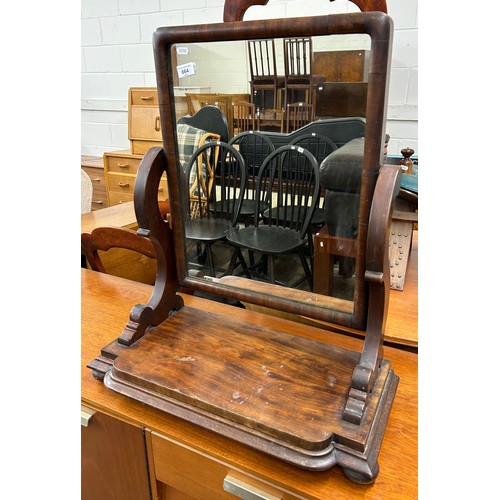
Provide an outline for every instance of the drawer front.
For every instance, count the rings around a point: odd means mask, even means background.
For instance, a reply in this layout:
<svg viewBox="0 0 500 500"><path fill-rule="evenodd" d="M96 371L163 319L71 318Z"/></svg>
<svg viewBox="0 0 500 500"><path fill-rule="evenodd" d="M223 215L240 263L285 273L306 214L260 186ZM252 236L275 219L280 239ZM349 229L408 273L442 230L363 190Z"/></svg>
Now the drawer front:
<svg viewBox="0 0 500 500"><path fill-rule="evenodd" d="M109 206L112 206L117 205L131 201L134 199L133 194L116 192L112 191L108 191L108 200Z"/></svg>
<svg viewBox="0 0 500 500"><path fill-rule="evenodd" d="M104 192L99 194L94 193L93 195L91 209L93 210L97 210L108 207L108 203L106 191L102 191Z"/></svg>
<svg viewBox="0 0 500 500"><path fill-rule="evenodd" d="M138 139L155 140L160 141L162 138L161 133L160 116L158 107L150 106L133 106L129 111L129 139Z"/></svg>
<svg viewBox="0 0 500 500"><path fill-rule="evenodd" d="M93 191L92 202L91 210L95 210L108 207L106 191L104 168L82 166L83 170L88 174L92 182Z"/></svg>
<svg viewBox="0 0 500 500"><path fill-rule="evenodd" d="M94 189L97 185L101 184L104 184L104 168L82 166L83 170L88 174L92 182Z"/></svg>
<svg viewBox="0 0 500 500"><path fill-rule="evenodd" d="M124 157L117 157L109 156L105 155L105 162L106 168L108 172L114 172L122 174L136 174L140 165L141 159L123 156Z"/></svg>
<svg viewBox="0 0 500 500"><path fill-rule="evenodd" d="M109 206L117 205L125 202L134 201L134 194L135 176L131 175L119 175L112 173L107 175L108 181L108 189L107 198ZM163 175L158 188L158 200L164 200L168 198L168 190L165 173Z"/></svg>
<svg viewBox="0 0 500 500"><path fill-rule="evenodd" d="M131 151L135 154L141 154L143 155L148 152L150 148L155 147L162 147L162 141L142 140L137 140L133 139L135 140L130 140L131 147Z"/></svg>
<svg viewBox="0 0 500 500"><path fill-rule="evenodd" d="M130 175L124 174L122 175L114 173L108 173L107 178L107 183L108 191L112 191L125 194L131 194L133 195L135 179L135 175L129 174Z"/></svg>
<svg viewBox="0 0 500 500"><path fill-rule="evenodd" d="M158 106L158 96L156 87L145 87L141 88L140 87L136 88L129 88L129 103L131 106L138 105L145 105Z"/></svg>
<svg viewBox="0 0 500 500"><path fill-rule="evenodd" d="M300 498L282 490L276 486L232 469L229 465L201 453L193 449L152 432L151 440L155 474L157 481L163 483L161 490L167 493L169 489L176 490L197 499L221 499L234 500L238 498L257 498L273 500L292 500ZM248 492L253 492L253 497Z"/></svg>

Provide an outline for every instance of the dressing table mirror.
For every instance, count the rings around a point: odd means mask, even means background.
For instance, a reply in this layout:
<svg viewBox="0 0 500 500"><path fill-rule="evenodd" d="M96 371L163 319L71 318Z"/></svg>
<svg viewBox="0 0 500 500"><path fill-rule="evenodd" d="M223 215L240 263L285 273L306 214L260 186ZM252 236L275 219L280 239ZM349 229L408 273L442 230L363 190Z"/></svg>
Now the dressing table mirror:
<svg viewBox="0 0 500 500"><path fill-rule="evenodd" d="M142 161L135 184L134 199L139 233L152 239L157 255L157 277L149 303L134 305L125 328L114 342L102 348L101 355L89 364L93 374L110 389L242 443L298 467L316 472L340 465L348 477L358 483L372 483L378 475L378 455L399 380L383 356L383 334L389 294L387 238L393 203L399 187L401 172L398 166L383 166L387 93L393 24L383 5L380 11L242 22L247 7L266 4L268 0L232 2L226 1L223 23L157 28L153 42L163 146L151 148ZM361 132L346 138L347 121L336 121L339 152L352 138L362 141L356 233L350 238L332 235L331 242L340 256L349 256L354 264L349 294L315 293L314 288L291 288L238 273L202 276L192 272L186 230L189 217L189 176L182 165L178 126L182 113L173 83L185 67L191 72L192 84L202 87L218 87L210 77L221 72L230 94L248 93L248 61L244 58L248 41L273 38L278 47L288 38L310 37L318 51L333 51L349 37L370 53L366 110L364 119L352 118L362 124ZM238 320L238 308L231 319L185 306L179 291L196 292L364 331L365 339L362 352L352 352L302 337ZM165 221L159 213L156 193L161 177L166 171L171 212ZM349 246L349 253L342 254L342 245ZM187 66L179 56L188 54ZM233 121L229 120L228 129L231 137ZM215 173L214 186L222 182Z"/></svg>

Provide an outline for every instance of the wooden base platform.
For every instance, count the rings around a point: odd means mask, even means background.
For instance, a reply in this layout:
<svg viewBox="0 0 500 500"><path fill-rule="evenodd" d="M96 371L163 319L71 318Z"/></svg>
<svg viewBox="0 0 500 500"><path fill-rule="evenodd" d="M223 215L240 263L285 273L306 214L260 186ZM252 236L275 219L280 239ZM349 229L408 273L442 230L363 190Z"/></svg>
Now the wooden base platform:
<svg viewBox="0 0 500 500"><path fill-rule="evenodd" d="M326 470L338 464L353 481L364 483L373 482L378 474L378 454L399 379L390 368L390 363L383 360L376 384L369 399L362 422L359 426L342 419L348 397L353 370L359 361L360 353L303 338L189 307L184 307L131 346L125 347L114 341L103 349L101 356L89 364L97 378L103 378L106 386L112 390L235 440L286 462L308 470Z"/></svg>

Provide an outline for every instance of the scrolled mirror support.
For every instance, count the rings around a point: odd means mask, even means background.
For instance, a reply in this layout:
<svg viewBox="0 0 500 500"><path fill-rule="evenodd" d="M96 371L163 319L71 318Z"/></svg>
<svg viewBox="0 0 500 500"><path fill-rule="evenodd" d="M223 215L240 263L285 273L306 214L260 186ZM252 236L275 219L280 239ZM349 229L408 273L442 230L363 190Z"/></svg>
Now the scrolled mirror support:
<svg viewBox="0 0 500 500"><path fill-rule="evenodd" d="M134 188L134 205L140 234L150 238L155 248L157 257L157 272L155 284L151 297L146 305L140 304L135 305L131 311L129 320L118 340L120 344L129 346L142 337L150 326L156 326L166 319L172 310L179 310L183 305L183 298L176 294L177 288L177 276L173 246L172 231L168 223L161 216L157 199L158 187L162 176L166 169L166 160L162 147L153 147L146 154L141 162Z"/></svg>
<svg viewBox="0 0 500 500"><path fill-rule="evenodd" d="M268 4L269 0L225 0L223 18L224 22L242 21L245 13L251 6L257 5L264 6ZM350 0L356 5L357 5L362 12L375 11L379 11L387 14L387 7L386 0ZM336 0L330 0L331 2Z"/></svg>
<svg viewBox="0 0 500 500"><path fill-rule="evenodd" d="M343 415L344 420L357 424L361 422L364 412L366 400L374 385L380 363L383 358L383 340L389 297L389 289L388 248L386 242L386 236L389 232L392 216L394 201L398 193L401 180L401 167L385 165L380 171L375 189L368 228L367 241L367 251L365 276L369 289L368 314L370 318L365 335L365 341L359 364L354 369L349 397Z"/></svg>

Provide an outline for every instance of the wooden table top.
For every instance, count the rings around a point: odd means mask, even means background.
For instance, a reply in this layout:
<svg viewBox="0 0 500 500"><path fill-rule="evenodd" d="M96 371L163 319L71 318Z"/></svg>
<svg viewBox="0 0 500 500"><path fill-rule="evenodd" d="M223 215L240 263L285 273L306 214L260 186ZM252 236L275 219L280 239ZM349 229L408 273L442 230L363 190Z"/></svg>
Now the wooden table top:
<svg viewBox="0 0 500 500"><path fill-rule="evenodd" d="M81 166L83 167L87 167L104 168L102 156L82 155L81 156Z"/></svg>
<svg viewBox="0 0 500 500"><path fill-rule="evenodd" d="M404 290L390 290L390 295L385 334L386 342L404 345L414 349L418 348L418 232L416 229L413 233L412 246L408 261ZM136 229L137 225L134 207L133 201L83 214L81 218L81 232L91 232L94 228L106 226L124 227ZM346 328L343 330L356 334L361 334L356 330ZM331 329L325 324L325 328Z"/></svg>
<svg viewBox="0 0 500 500"><path fill-rule="evenodd" d="M146 303L152 291L151 286L82 268L81 275L82 296L81 311L82 322L81 373L81 393L82 403L126 422L145 427L198 450L217 460L221 460L242 471L261 478L267 478L306 498L322 500L336 498L416 499L418 495L418 355L404 350L388 347L384 351L385 359L390 360L394 371L400 380L379 457L380 473L373 485L357 485L348 480L338 468L322 472L309 472L284 463L245 446L111 391L100 382L92 377L91 370L85 366L99 354L101 348L118 337L128 320L131 308L138 303ZM257 324L353 350L362 350L362 340L283 319L191 296L183 295L186 305L219 314L228 315Z"/></svg>
<svg viewBox="0 0 500 500"><path fill-rule="evenodd" d="M418 347L418 230L414 230L411 249L409 256L403 291L395 290L390 290L390 294L386 325L385 334L385 339L388 341L402 344L414 347Z"/></svg>
<svg viewBox="0 0 500 500"><path fill-rule="evenodd" d="M90 232L97 227L114 227L137 228L137 223L134 205L134 201L131 201L86 213L81 215L81 232Z"/></svg>

